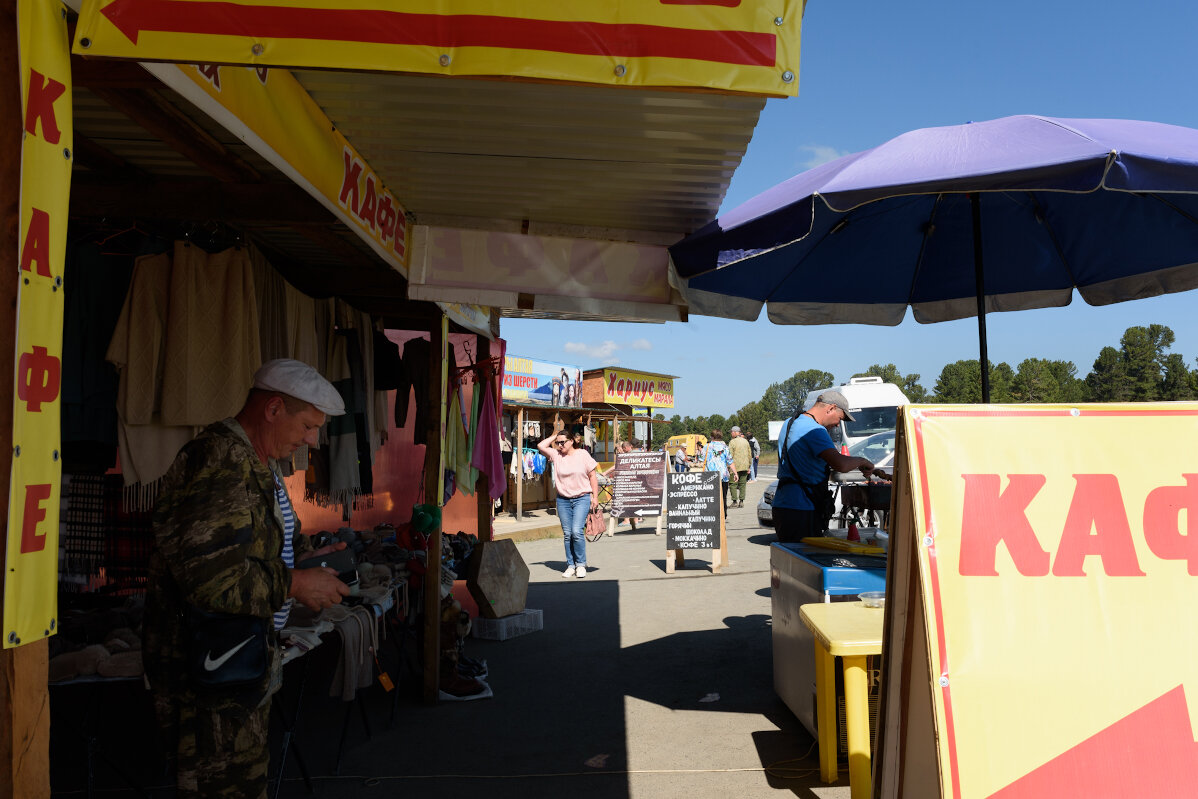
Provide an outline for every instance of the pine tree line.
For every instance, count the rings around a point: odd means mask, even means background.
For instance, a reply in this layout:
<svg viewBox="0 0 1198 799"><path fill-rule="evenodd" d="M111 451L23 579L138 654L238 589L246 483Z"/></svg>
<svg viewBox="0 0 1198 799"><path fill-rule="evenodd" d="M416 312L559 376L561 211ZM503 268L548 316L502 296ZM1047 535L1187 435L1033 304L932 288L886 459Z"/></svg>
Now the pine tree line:
<svg viewBox="0 0 1198 799"><path fill-rule="evenodd" d="M992 403L1050 403L1166 401L1198 399L1198 370L1191 370L1181 354L1168 352L1176 338L1168 326L1154 324L1127 328L1118 347L1104 346L1086 377L1077 377L1077 367L1070 361L1027 358L1014 369L1006 362L991 363L989 372ZM709 435L712 429L721 429L725 435L734 424L754 434L765 447L768 421L787 418L805 399L809 392L836 384L833 373L810 368L769 386L760 400L749 403L727 417L719 414L695 417L674 415L667 424L655 425L654 440L685 433ZM899 386L912 402L981 403L980 360L960 360L944 366L931 392L920 383L920 374L902 374L894 364L874 364L853 376L875 375Z"/></svg>

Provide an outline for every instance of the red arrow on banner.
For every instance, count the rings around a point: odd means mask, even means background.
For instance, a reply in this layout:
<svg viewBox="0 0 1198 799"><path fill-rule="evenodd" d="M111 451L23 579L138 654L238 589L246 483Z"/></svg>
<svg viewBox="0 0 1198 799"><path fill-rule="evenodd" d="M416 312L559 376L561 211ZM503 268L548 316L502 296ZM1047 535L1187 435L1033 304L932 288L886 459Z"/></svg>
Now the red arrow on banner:
<svg viewBox="0 0 1198 799"><path fill-rule="evenodd" d="M1198 773L1198 744L1194 741L1183 687L1179 686L1048 762L992 795L991 799L1041 799L1048 797L1176 797L1193 795L1195 777Z"/></svg>
<svg viewBox="0 0 1198 799"><path fill-rule="evenodd" d="M136 45L141 31L188 34L243 36L255 39L300 39L422 46L446 49L462 47L490 47L618 57L662 57L757 66L773 66L776 55L776 39L773 34L725 30L700 30L640 24L541 20L503 16L422 14L382 10L261 6L191 0L115 0L100 12Z"/></svg>

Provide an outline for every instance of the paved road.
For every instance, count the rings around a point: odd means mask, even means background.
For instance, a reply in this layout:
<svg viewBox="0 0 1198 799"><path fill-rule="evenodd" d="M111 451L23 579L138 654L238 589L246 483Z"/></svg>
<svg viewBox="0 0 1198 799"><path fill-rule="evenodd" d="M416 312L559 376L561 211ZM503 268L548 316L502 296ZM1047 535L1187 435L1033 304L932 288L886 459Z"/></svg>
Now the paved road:
<svg viewBox="0 0 1198 799"><path fill-rule="evenodd" d="M377 720L373 740L365 741L356 719L341 774L357 776L321 781L325 796L488 797L570 796L649 799L796 796L807 798L848 797L847 779L831 787L820 783L814 742L772 690L768 551L774 533L756 524L755 506L769 479L750 483L745 508L730 510L728 528L729 564L721 575L711 575L709 552L688 559L686 570L665 574L665 537L620 526L616 535L588 545L588 577L560 578L565 562L560 538L522 543L517 546L531 572L527 607L543 610L544 630L502 642L469 639L465 652L489 662L494 699L426 707L405 698L398 727L387 732ZM337 732L343 715L329 711L326 716ZM302 796L299 785L289 783L287 795ZM362 776L379 779L377 787L364 787Z"/></svg>
<svg viewBox="0 0 1198 799"><path fill-rule="evenodd" d="M295 742L316 782L317 796L356 799L482 796L493 799L563 796L573 799L714 799L791 796L807 799L848 799L847 778L833 786L822 786L812 739L773 692L770 631L769 548L774 532L756 525L755 506L769 480L763 468L761 479L750 484L745 508L730 510L728 528L729 564L720 576L709 573L710 553L697 553L679 573L665 574L665 538L621 525L616 535L588 546L589 577L561 579L564 560L561 538L517 544L531 574L526 606L543 611L544 630L504 641L466 640L466 654L488 660L493 699L426 706L419 699L420 677L405 668L399 683L398 717L389 725L392 696L376 686L362 693L362 708L326 696L338 648L320 646L298 664L310 670ZM109 752L155 797L169 797L145 696L131 690L136 700L116 714L114 696L108 703ZM62 716L51 725L56 792L82 786L82 750ZM97 786L115 795L128 795L126 783L97 759ZM293 758L288 765L283 797L307 797ZM348 736L340 776L333 775L337 742L344 728ZM394 678L391 640L380 647ZM59 701L52 706L59 715L73 706ZM369 718L372 736L367 739L362 714Z"/></svg>

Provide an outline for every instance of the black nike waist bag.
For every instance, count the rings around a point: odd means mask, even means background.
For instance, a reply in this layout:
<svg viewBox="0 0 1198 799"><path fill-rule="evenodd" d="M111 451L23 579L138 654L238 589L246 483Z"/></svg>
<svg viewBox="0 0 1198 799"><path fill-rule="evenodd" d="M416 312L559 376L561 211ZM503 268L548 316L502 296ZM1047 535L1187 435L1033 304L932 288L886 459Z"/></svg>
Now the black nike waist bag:
<svg viewBox="0 0 1198 799"><path fill-rule="evenodd" d="M197 691L228 689L258 684L266 678L269 667L268 632L271 619L247 615L231 614L207 611L188 605L186 609L188 677L192 688Z"/></svg>

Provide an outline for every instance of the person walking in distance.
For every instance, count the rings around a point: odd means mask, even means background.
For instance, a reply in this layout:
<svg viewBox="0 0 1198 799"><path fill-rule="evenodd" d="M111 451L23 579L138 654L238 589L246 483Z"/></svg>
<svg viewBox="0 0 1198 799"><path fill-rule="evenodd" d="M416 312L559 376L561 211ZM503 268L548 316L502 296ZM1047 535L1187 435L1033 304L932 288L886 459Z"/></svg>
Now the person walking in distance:
<svg viewBox="0 0 1198 799"><path fill-rule="evenodd" d="M722 430L712 430L711 440L704 449L704 468L708 471L716 471L720 473L722 486L724 506L724 516L727 517L728 505L728 497L730 480L736 480L735 466L727 444L723 440Z"/></svg>
<svg viewBox="0 0 1198 799"><path fill-rule="evenodd" d="M750 477L750 482L756 481L761 453L761 448L760 444L753 434L750 432L746 434L751 447L752 455L752 461Z"/></svg>
<svg viewBox="0 0 1198 799"><path fill-rule="evenodd" d="M732 456L737 477L730 481L732 507L739 508L743 507L752 459L751 446L748 441L742 434L739 426L732 426L731 431L731 440L728 446Z"/></svg>
<svg viewBox="0 0 1198 799"><path fill-rule="evenodd" d="M557 511L563 534L567 567L561 576L584 578L587 573L585 526L590 508L598 503L599 488L596 461L585 449L575 448L575 439L566 434L564 422L559 418L555 420L552 434L538 443L538 449L553 464L553 478L557 496Z"/></svg>

